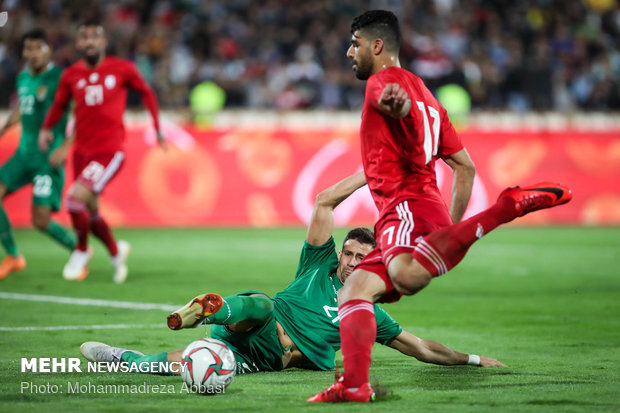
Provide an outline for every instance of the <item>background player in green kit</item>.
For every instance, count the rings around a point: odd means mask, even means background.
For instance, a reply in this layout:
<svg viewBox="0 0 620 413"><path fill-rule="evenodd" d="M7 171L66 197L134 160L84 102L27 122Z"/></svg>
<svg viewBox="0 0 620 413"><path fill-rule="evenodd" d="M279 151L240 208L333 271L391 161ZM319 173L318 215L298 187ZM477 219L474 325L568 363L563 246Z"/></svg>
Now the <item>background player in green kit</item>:
<svg viewBox="0 0 620 413"><path fill-rule="evenodd" d="M332 370L335 366L335 352L340 348L339 323L337 308L337 293L353 269L374 246L375 242L372 232L365 228L357 228L349 232L338 254L333 236L333 209L366 182L363 173L358 173L343 180L318 195L293 282L272 299L261 293L251 291L224 298L216 294L202 294L168 317L168 326L173 329L195 327L201 324L212 324L211 336L225 342L234 352L237 362L237 374L264 371L276 371L292 367L325 370ZM469 355L452 350L437 342L421 339L403 330L381 307L375 306L377 317L377 342L396 349L423 362L447 365L472 364L483 366L504 366L500 362L492 358ZM79 350L90 361L116 362L121 361L137 364L148 362L179 362L184 349L148 355L96 342L85 342Z"/></svg>
<svg viewBox="0 0 620 413"><path fill-rule="evenodd" d="M49 155L64 141L67 118L66 112L53 131L54 140L48 152L41 153L38 146L38 134L48 109L52 104L62 71L51 63L51 53L45 33L40 30L34 30L25 34L22 39L23 57L28 66L18 75L17 84L19 104L11 114L0 131L0 137L12 126L21 120L22 132L17 152L0 168L0 200L4 200L6 196L28 184L33 184L33 200L32 217L34 226L41 231L46 233L59 243L71 251L74 247L75 240L72 234L50 218L51 212L60 210L62 190L64 182L64 171L62 166L54 168L50 166ZM19 254L4 207L0 204L0 240L7 254L0 266L0 279L7 277L12 272L22 270L26 265L23 255Z"/></svg>

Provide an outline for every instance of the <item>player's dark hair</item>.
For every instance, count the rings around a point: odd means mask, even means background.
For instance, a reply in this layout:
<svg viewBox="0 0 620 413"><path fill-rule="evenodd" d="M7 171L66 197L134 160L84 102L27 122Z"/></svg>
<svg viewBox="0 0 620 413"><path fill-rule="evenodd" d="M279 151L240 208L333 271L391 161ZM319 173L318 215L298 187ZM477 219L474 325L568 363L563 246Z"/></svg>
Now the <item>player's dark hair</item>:
<svg viewBox="0 0 620 413"><path fill-rule="evenodd" d="M391 52L398 52L402 41L402 36L398 19L392 12L384 10L370 10L353 19L351 26L351 34L358 30L367 38L381 38L387 50Z"/></svg>
<svg viewBox="0 0 620 413"><path fill-rule="evenodd" d="M43 42L47 44L48 42L47 36L45 32L41 29L36 28L25 33L22 37L21 45L23 46L26 40L30 39L35 40L42 40Z"/></svg>
<svg viewBox="0 0 620 413"><path fill-rule="evenodd" d="M91 18L81 22L78 26L78 30L79 29L83 27L92 27L92 26L101 28L101 30L104 30L103 25L99 19Z"/></svg>
<svg viewBox="0 0 620 413"><path fill-rule="evenodd" d="M373 232L367 228L363 227L355 228L348 232L343 242L343 250L344 248L344 244L350 239L355 240L362 244L368 244L375 248L376 242Z"/></svg>

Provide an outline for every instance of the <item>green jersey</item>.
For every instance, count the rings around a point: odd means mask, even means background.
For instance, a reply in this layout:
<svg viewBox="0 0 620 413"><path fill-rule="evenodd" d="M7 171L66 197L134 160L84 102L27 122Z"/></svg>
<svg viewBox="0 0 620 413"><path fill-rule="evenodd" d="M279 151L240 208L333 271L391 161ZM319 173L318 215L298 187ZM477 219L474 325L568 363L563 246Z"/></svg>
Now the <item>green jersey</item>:
<svg viewBox="0 0 620 413"><path fill-rule="evenodd" d="M321 246L315 246L305 242L301 254L295 280L273 298L275 317L302 353L315 365L320 369L329 370L334 368L335 352L340 349L339 319L338 315L337 292L343 285L336 274L338 260L335 241L331 237L328 242ZM375 305L375 313L377 324L377 343L386 344L402 332L402 328L381 308Z"/></svg>
<svg viewBox="0 0 620 413"><path fill-rule="evenodd" d="M47 162L48 155L64 141L67 119L67 112L53 129L54 141L50 146L48 154L41 154L38 145L38 139L39 131L49 108L52 105L62 72L59 68L50 63L43 73L33 75L29 69L22 71L17 77L17 89L20 107L22 131L18 152L34 163L39 162Z"/></svg>

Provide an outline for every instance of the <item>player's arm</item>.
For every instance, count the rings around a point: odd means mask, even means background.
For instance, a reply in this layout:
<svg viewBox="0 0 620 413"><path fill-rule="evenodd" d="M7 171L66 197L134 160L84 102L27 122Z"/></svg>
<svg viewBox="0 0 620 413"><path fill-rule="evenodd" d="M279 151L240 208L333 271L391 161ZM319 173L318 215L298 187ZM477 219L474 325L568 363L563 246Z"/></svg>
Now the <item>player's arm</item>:
<svg viewBox="0 0 620 413"><path fill-rule="evenodd" d="M70 136L64 139L62 143L52 152L49 158L49 163L52 168L57 168L61 166L65 161L67 157L69 149L75 140L76 134L75 127Z"/></svg>
<svg viewBox="0 0 620 413"><path fill-rule="evenodd" d="M410 112L412 103L406 91L397 83L388 83L383 89L377 103L377 108L383 115L392 117L393 118L401 119L407 116Z"/></svg>
<svg viewBox="0 0 620 413"><path fill-rule="evenodd" d="M159 111L157 99L153 89L149 86L133 64L129 64L129 75L127 80L130 87L140 93L144 105L150 113L153 120L154 130L155 128L158 143L166 152L167 148L167 145L163 134L160 129L159 118Z"/></svg>
<svg viewBox="0 0 620 413"><path fill-rule="evenodd" d="M53 103L49 109L39 132L39 149L44 153L48 151L49 145L54 139L52 129L60 120L64 114L72 97L70 84L67 78L67 70L61 76L56 92Z"/></svg>
<svg viewBox="0 0 620 413"><path fill-rule="evenodd" d="M20 122L21 118L21 113L19 107L19 105L17 105L14 110L10 113L5 123L0 130L0 138L6 133L8 129L9 129L16 124Z"/></svg>
<svg viewBox="0 0 620 413"><path fill-rule="evenodd" d="M444 160L451 168L453 172L453 181L450 208L450 215L454 223L459 222L465 212L471 195L475 174L475 166L466 149L463 149L450 155L444 156Z"/></svg>
<svg viewBox="0 0 620 413"><path fill-rule="evenodd" d="M317 195L315 202L311 220L308 229L306 240L309 244L319 246L325 244L332 235L334 224L334 218L333 211L337 206L354 192L366 184L365 176L363 172L359 172L342 180L336 184L324 190Z"/></svg>
<svg viewBox="0 0 620 413"><path fill-rule="evenodd" d="M478 365L482 367L504 367L505 365L497 360L487 357L479 356L479 364L475 363L477 360L477 356L471 355L472 361L470 364L470 355L453 350L440 343L434 341L422 339L404 330L387 345L393 348L408 356L413 357L422 362L443 365L464 365L469 364Z"/></svg>

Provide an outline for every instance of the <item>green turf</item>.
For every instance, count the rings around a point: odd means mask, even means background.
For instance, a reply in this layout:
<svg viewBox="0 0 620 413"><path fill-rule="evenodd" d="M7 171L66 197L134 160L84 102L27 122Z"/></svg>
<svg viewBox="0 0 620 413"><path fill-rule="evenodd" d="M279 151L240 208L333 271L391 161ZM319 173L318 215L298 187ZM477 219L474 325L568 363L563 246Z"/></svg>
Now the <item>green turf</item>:
<svg viewBox="0 0 620 413"><path fill-rule="evenodd" d="M393 317L414 334L441 342L457 350L495 357L510 366L498 369L425 365L382 346L374 346L371 378L389 389L389 396L372 405L309 405L303 400L332 383L333 373L294 370L237 377L224 395L205 397L178 393L181 387L180 378L126 374L64 374L20 373L20 357L77 357L81 341L97 340L154 353L182 347L202 335L203 329L172 332L163 326L166 312L157 310L144 311L0 299L0 327L135 324L148 326L134 329L92 329L61 331L0 331L0 411L146 411L157 412L188 411L288 411L306 409L316 411L348 411L369 410L437 412L538 411L578 412L620 411L620 228L508 228L498 230L481 240L457 269L435 281L422 293L385 307ZM118 230L117 234L133 243L128 283L115 286L111 281L111 268L104 250L98 245L89 278L80 284L63 281L59 274L68 254L34 231L17 231L16 238L28 261L28 269L0 282L0 291L181 305L197 293L212 291L226 295L251 288L273 294L282 289L293 276L304 235L303 228L270 230L222 229L180 230ZM86 384L172 384L176 394L67 394L67 382ZM59 385L63 394L34 394L20 391L21 382ZM343 230L336 232L337 242L342 241Z"/></svg>

